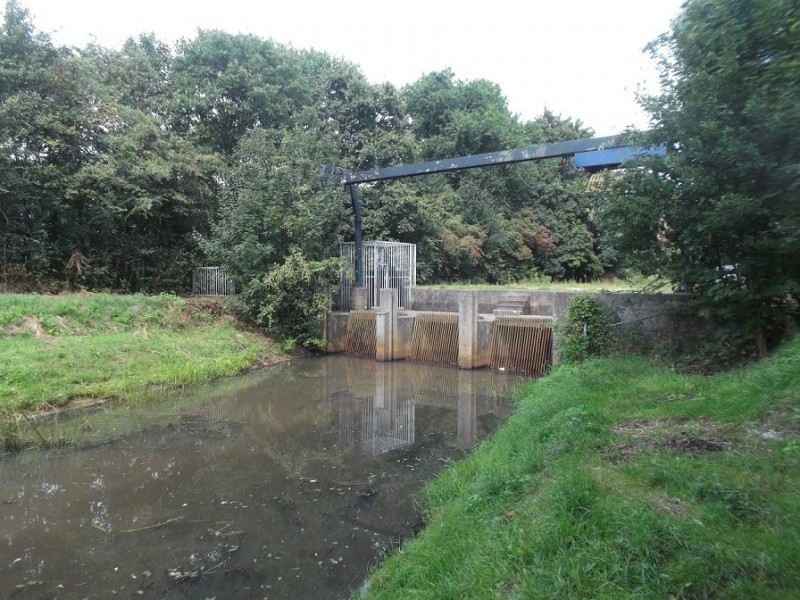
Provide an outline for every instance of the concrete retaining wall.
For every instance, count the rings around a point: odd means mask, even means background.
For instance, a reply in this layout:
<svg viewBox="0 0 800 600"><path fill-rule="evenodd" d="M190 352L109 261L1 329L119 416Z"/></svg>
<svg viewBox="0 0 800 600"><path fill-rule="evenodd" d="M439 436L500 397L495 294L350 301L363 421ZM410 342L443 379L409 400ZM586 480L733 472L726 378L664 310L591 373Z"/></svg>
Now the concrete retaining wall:
<svg viewBox="0 0 800 600"><path fill-rule="evenodd" d="M571 298L581 292L573 291L541 291L507 290L476 290L479 314L490 314L501 302L504 297L510 295L522 297L527 296L530 304L530 314L554 317L557 322L563 322L564 317ZM464 290L448 289L414 288L410 296L410 309L417 311L431 311L458 312L458 293Z"/></svg>
<svg viewBox="0 0 800 600"><path fill-rule="evenodd" d="M680 294L655 294L624 292L600 292L598 298L613 310L619 322L618 326L625 345L632 350L659 348L674 352L694 342L702 333L702 323L685 310L688 296ZM556 323L564 323L567 309L571 298L583 292L575 291L478 290L474 292L477 303L477 346L474 350L473 367L487 365L491 333L491 322L480 315L490 315L507 295L529 298L530 314L553 317ZM406 358L409 354L413 323L413 311L459 312L459 303L464 294L464 290L446 289L415 288L410 295L410 312L398 311L394 350L394 360ZM342 352L347 313L330 313L326 325L327 352ZM558 360L556 335L554 361Z"/></svg>

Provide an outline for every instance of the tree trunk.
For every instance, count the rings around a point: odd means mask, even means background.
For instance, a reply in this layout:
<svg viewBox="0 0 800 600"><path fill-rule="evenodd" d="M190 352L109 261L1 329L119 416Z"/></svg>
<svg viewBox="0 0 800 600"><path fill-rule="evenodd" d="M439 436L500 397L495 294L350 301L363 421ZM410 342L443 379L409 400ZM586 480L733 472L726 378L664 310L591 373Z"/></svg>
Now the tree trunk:
<svg viewBox="0 0 800 600"><path fill-rule="evenodd" d="M758 354L760 359L763 359L767 357L767 350L766 335L763 327L759 327L756 332L756 343Z"/></svg>

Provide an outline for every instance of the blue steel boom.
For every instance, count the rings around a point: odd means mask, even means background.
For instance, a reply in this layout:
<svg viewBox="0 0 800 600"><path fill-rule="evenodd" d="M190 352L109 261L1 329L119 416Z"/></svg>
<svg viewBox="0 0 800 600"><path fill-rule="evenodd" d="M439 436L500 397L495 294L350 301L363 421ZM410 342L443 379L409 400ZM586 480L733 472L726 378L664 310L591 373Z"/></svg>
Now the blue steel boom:
<svg viewBox="0 0 800 600"><path fill-rule="evenodd" d="M440 160L422 162L355 172L329 165L323 165L323 178L333 175L339 178L338 184L349 187L355 218L355 272L356 286L363 286L363 268L361 257L361 212L356 188L357 184L375 182L384 180L427 175L484 167L568 156L575 156L575 166L594 169L618 167L621 163L632 158L638 154L662 154L666 151L663 146L649 149L631 147L623 142L617 142L618 136L589 138L467 156L447 158Z"/></svg>
<svg viewBox="0 0 800 600"><path fill-rule="evenodd" d="M384 180L426 175L498 165L507 164L573 155L583 152L622 147L615 140L615 135L562 142L460 157L447 158L440 160L415 163L356 172L336 169L341 176L340 185L346 185L374 182Z"/></svg>

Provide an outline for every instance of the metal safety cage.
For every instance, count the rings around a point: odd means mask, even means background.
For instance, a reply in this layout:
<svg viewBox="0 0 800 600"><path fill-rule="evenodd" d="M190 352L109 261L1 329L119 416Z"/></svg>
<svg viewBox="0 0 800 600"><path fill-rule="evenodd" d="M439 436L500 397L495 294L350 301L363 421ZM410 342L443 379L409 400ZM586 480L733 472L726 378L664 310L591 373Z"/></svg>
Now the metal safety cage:
<svg viewBox="0 0 800 600"><path fill-rule="evenodd" d="M410 290L416 286L416 245L407 243L378 241L367 241L362 243L362 258L364 285L367 289L367 307L371 308L380 304L380 290L389 288L398 290L398 308L410 308ZM351 291L355 283L353 274L355 265L355 242L341 242L340 247L340 255L345 261L346 269L340 280L340 305L343 310L351 310Z"/></svg>

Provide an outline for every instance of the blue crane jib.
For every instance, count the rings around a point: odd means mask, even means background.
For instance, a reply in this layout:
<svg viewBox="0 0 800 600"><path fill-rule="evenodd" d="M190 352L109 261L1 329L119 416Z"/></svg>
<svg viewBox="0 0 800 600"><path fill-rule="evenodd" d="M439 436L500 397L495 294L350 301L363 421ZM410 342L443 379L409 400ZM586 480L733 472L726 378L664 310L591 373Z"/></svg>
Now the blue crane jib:
<svg viewBox="0 0 800 600"><path fill-rule="evenodd" d="M653 155L662 156L666 154L666 145L662 145L646 148L627 146L622 146L611 148L606 148L585 152L579 152L574 155L574 163L575 167L591 170L610 169L619 167L624 163L643 155Z"/></svg>
<svg viewBox="0 0 800 600"><path fill-rule="evenodd" d="M361 213L356 189L357 184L409 177L435 174L476 168L569 156L574 156L575 166L592 170L617 167L641 154L666 154L666 146L647 148L634 147L617 141L617 136L595 137L473 155L354 172L329 165L323 166L323 177L336 176L338 184L347 186L350 192L355 218L355 275L357 287L363 285L363 270L361 262Z"/></svg>

